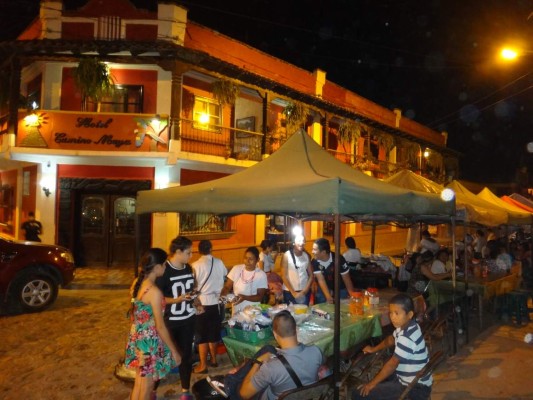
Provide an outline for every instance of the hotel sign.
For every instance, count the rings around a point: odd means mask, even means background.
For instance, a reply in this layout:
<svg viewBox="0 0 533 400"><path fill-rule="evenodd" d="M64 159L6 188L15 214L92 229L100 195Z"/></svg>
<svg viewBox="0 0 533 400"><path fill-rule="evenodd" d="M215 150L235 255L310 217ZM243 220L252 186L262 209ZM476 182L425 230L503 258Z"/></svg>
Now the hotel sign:
<svg viewBox="0 0 533 400"><path fill-rule="evenodd" d="M38 110L30 115L20 114L17 138L17 147L37 147L55 149L91 150L102 151L154 151L164 152L168 151L168 116L160 116L137 114L114 114L44 111Z"/></svg>

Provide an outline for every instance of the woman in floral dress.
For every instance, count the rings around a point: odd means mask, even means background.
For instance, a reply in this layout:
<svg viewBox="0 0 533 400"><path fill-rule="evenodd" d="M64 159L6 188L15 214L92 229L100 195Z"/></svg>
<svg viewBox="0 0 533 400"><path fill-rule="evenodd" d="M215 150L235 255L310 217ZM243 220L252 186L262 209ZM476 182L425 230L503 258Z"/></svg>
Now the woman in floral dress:
<svg viewBox="0 0 533 400"><path fill-rule="evenodd" d="M126 351L125 366L136 369L135 383L130 398L132 400L147 400L153 397L154 383L168 374L172 368L181 362L181 358L170 336L163 319L163 314L165 306L165 301L162 293L155 284L156 278L164 274L167 255L164 250L157 248L151 248L141 258L141 271L132 288L132 324Z"/></svg>

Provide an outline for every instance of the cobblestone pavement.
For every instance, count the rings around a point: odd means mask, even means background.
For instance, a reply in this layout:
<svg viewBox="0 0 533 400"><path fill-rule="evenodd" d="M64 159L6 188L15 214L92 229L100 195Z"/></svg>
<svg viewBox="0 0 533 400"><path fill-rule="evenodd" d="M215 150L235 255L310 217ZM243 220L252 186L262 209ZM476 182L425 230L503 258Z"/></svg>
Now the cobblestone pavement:
<svg viewBox="0 0 533 400"><path fill-rule="evenodd" d="M0 377L0 399L11 400L59 400L94 399L117 400L127 399L131 390L131 383L121 381L114 376L115 369L123 355L130 323L126 315L129 305L128 289L135 276L131 268L119 268L89 267L78 269L76 279L69 289L61 289L57 301L49 310L40 313L6 316L0 316L0 363L2 370ZM533 323L521 326L499 323L489 326L478 335L473 332L469 343L465 344L455 356L451 357L437 369L432 398L436 400L482 399L486 400L505 399L533 399L533 391L530 377L533 370L533 346L525 344L523 339L525 334L533 331ZM181 390L178 374L171 374L161 385L158 391L158 400L179 399ZM232 367L226 354L218 357L219 368L209 368L209 375L224 374ZM203 378L206 375L193 375L193 381Z"/></svg>
<svg viewBox="0 0 533 400"><path fill-rule="evenodd" d="M135 277L133 267L129 266L130 267L81 267L76 269L76 275L74 280L69 287L71 289L124 289L129 288Z"/></svg>

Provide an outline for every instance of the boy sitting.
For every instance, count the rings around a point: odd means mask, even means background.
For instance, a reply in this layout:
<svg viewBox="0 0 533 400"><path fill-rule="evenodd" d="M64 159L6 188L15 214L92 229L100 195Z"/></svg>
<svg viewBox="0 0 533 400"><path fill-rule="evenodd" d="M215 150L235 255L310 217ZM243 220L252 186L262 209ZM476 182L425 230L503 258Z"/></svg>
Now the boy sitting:
<svg viewBox="0 0 533 400"><path fill-rule="evenodd" d="M352 400L367 399L391 400L399 398L405 389L418 373L429 361L428 351L420 327L414 319L414 305L411 297L405 294L398 294L389 301L389 312L391 321L395 328L393 334L385 339L376 346L367 346L362 350L366 353L373 353L386 348L395 346L395 350L392 356L374 378L368 383L360 386L352 392ZM413 400L425 400L430 398L432 382L432 375L428 374L420 379L410 392L409 398Z"/></svg>

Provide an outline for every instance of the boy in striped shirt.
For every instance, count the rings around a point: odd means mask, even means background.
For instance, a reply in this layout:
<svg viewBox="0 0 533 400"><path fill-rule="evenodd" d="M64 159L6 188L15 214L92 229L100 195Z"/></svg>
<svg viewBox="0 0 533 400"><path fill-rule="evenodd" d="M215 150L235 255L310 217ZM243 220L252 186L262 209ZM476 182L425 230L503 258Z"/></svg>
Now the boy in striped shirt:
<svg viewBox="0 0 533 400"><path fill-rule="evenodd" d="M362 350L366 353L373 353L386 348L395 346L395 352L378 373L369 383L359 386L352 394L352 400L363 399L395 400L399 398L407 385L413 380L416 375L429 361L428 351L420 327L414 319L414 305L411 297L405 294L398 294L389 301L389 312L391 321L395 328L393 334L385 339L376 346L367 346ZM430 398L432 382L432 375L428 374L420 379L408 395L411 400L425 400Z"/></svg>

